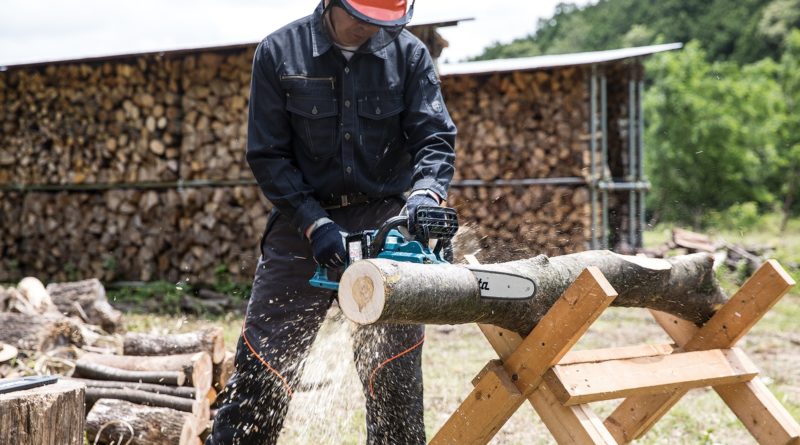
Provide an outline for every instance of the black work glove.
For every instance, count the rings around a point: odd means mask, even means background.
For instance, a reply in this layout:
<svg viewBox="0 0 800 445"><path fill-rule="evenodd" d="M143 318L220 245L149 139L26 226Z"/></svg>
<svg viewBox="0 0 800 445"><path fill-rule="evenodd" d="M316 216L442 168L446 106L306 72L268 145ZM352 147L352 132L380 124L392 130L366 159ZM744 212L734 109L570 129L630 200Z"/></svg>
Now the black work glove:
<svg viewBox="0 0 800 445"><path fill-rule="evenodd" d="M335 268L343 266L345 262L346 254L342 227L333 222L329 222L319 227L312 232L310 240L313 253L314 260L320 265L327 268Z"/></svg>
<svg viewBox="0 0 800 445"><path fill-rule="evenodd" d="M408 199L405 207L407 212L408 222L407 221L409 233L415 234L416 218L417 208L421 206L429 206L438 207L439 203L434 198L427 194L418 194L410 197Z"/></svg>

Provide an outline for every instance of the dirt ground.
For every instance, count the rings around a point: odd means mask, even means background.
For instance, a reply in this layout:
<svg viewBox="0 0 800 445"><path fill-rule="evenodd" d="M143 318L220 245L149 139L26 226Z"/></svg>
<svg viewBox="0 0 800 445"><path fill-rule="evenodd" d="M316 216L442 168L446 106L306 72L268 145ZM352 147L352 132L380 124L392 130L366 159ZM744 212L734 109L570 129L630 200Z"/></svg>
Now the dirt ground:
<svg viewBox="0 0 800 445"><path fill-rule="evenodd" d="M348 323L334 309L325 324L307 362L302 386L293 399L280 442L281 445L320 444L365 444L364 398L351 358ZM475 324L452 326L429 326L423 353L425 388L426 428L429 440L471 390L471 380L489 360L497 358ZM796 420L800 418L800 295L787 295L739 344L761 370L761 377ZM634 443L645 444L752 444L756 443L713 390L693 390L685 397L645 437ZM651 343L670 343L669 339L643 309L610 308L593 325L574 349L581 349ZM554 444L543 424L527 403L510 419L493 440L491 444ZM226 326L226 344L230 349L234 347L241 320L234 318L219 322ZM592 403L592 407L601 418L609 414L619 401ZM182 323L181 330L208 323L201 320ZM161 322L140 319L138 328ZM175 321L165 317L161 323L171 324Z"/></svg>

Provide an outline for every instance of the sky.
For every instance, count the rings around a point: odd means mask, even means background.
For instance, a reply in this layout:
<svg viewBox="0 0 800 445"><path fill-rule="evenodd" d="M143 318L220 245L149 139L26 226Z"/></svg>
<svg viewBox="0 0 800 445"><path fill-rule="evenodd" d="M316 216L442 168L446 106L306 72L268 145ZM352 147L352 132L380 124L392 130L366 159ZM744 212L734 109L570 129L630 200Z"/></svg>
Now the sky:
<svg viewBox="0 0 800 445"><path fill-rule="evenodd" d="M0 66L12 64L219 45L259 41L270 32L295 19L311 13L317 4L317 0L141 0L134 1L104 0L0 0ZM455 27L441 28L439 33L451 43L441 56L442 61L456 62L481 53L483 48L495 42L506 42L533 33L539 18L550 18L560 0L471 0L418 0L415 6L414 22L476 18ZM586 5L589 0L575 0L577 4Z"/></svg>

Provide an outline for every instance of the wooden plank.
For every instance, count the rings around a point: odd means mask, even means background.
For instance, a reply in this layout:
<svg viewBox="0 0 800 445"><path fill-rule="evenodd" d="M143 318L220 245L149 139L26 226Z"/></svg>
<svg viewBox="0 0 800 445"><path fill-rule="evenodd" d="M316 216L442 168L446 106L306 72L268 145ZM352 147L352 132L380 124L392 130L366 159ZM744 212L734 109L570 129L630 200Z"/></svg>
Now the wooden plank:
<svg viewBox="0 0 800 445"><path fill-rule="evenodd" d="M558 444L571 444L582 445L586 444L607 445L616 445L617 442L604 426L601 419L594 413L588 405L565 406L561 404L544 381L529 397L528 399Z"/></svg>
<svg viewBox="0 0 800 445"><path fill-rule="evenodd" d="M617 295L615 290L596 267L587 267L550 309L517 349L504 362L505 369L516 383L521 392L527 396L539 385L545 372L552 366L558 363L582 336L590 326L610 304Z"/></svg>
<svg viewBox="0 0 800 445"><path fill-rule="evenodd" d="M762 444L775 444L800 443L800 425L775 397L760 379L755 379L749 382L723 386L717 386L713 388L739 418L757 441Z"/></svg>
<svg viewBox="0 0 800 445"><path fill-rule="evenodd" d="M762 265L712 318L701 329L682 323L669 323L664 327L677 343L689 350L698 350L731 347L796 283L775 260L769 260ZM605 425L619 442L628 442L642 436L685 394L685 390L670 394L661 394L646 396L634 396L624 400L606 420ZM771 403L754 395L753 399L762 401L757 405L736 405L731 407L740 419L745 419L759 416L759 412L769 411ZM775 432L776 437L781 432ZM789 435L788 431L782 433Z"/></svg>
<svg viewBox="0 0 800 445"><path fill-rule="evenodd" d="M595 363L584 363L554 366L545 375L546 382L561 403L567 406L645 394L662 393L723 384L739 383L751 380L758 375L758 369L739 349L715 350L680 353L663 356L633 358Z"/></svg>
<svg viewBox="0 0 800 445"><path fill-rule="evenodd" d="M659 344L653 345L645 344L639 345L589 350L570 351L559 361L558 365L567 365L571 364L600 362L610 360L618 360L645 357L669 355L675 350L674 346L670 344Z"/></svg>
<svg viewBox="0 0 800 445"><path fill-rule="evenodd" d="M440 429L429 443L431 445L458 445L466 443L488 443L491 439L525 400L500 364L492 360L482 372L482 377L473 390L456 411Z"/></svg>
<svg viewBox="0 0 800 445"><path fill-rule="evenodd" d="M544 372L561 359L616 296L616 293L597 267L588 267L579 276L550 309L529 335L504 362L504 368L514 385L525 398L530 396L541 382ZM488 375L497 375L493 373L486 373L471 394L438 432L431 443L444 444L486 444L523 402L524 398L515 398L503 393L501 384L495 387L497 392L492 394L492 411L487 413L486 408L476 409L473 399L487 394L479 390Z"/></svg>

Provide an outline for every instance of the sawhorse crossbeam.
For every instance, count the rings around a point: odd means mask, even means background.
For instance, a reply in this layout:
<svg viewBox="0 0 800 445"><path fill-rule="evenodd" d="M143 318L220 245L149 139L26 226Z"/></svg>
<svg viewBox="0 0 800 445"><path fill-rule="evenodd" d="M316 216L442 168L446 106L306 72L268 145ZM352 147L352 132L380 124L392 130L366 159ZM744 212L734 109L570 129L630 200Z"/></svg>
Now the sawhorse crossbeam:
<svg viewBox="0 0 800 445"><path fill-rule="evenodd" d="M615 298L616 292L597 268L589 267L569 287L527 337L490 325L479 326L501 359L487 364L474 380L475 388L433 438L430 444L487 444L527 398L559 444L610 444L627 443L643 435L692 388L713 387L760 444L800 444L800 426L757 377L758 371L743 351L733 347L795 283L776 261L767 261L702 328L667 314L651 311L655 319L675 341L676 345L644 345L585 351L569 351ZM625 399L605 421L601 420L587 403L620 398Z"/></svg>

